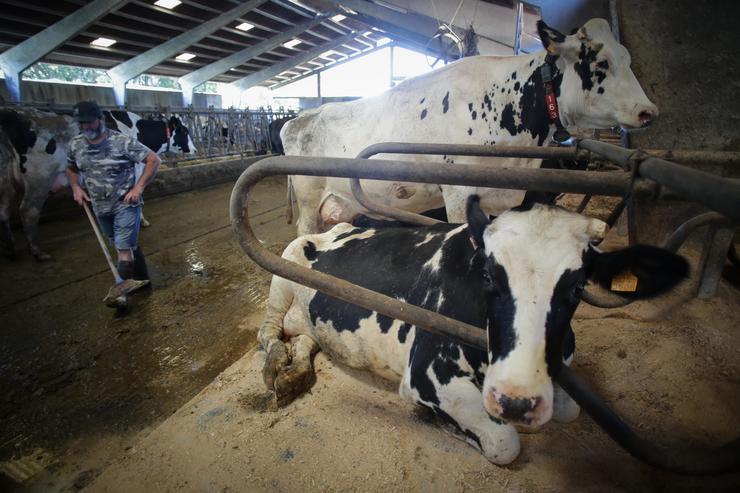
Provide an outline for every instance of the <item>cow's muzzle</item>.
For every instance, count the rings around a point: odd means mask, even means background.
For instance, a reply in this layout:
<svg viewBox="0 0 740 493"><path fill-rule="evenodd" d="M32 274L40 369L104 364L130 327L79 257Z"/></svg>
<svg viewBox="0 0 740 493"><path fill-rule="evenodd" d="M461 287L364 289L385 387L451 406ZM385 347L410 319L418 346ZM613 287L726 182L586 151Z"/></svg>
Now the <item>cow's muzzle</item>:
<svg viewBox="0 0 740 493"><path fill-rule="evenodd" d="M490 391L487 397L486 402L487 410L494 416L511 423L525 426L535 428L540 426L549 420L550 414L546 401L542 396L534 396L524 395L518 392L508 392L504 393L499 391L494 387Z"/></svg>

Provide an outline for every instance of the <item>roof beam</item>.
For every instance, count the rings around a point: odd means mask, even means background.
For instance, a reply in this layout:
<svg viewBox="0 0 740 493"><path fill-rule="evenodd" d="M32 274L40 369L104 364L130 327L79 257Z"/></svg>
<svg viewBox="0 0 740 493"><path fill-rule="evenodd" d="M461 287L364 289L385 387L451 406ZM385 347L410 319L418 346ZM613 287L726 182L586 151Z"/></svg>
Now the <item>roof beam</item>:
<svg viewBox="0 0 740 493"><path fill-rule="evenodd" d="M113 82L116 104L123 105L125 101L125 86L128 81L168 58L174 55L186 47L216 31L225 25L266 2L268 0L251 0L245 3L241 4L222 14L151 49L109 70L108 74Z"/></svg>
<svg viewBox="0 0 740 493"><path fill-rule="evenodd" d="M410 41L414 41L423 45L436 33L439 26L436 20L427 16L410 12L406 14L401 14L389 9L377 5L371 2L360 0L326 0L327 2L336 6L344 6L362 15L374 18L402 29L413 34L415 39L410 39Z"/></svg>
<svg viewBox="0 0 740 493"><path fill-rule="evenodd" d="M275 76L298 65L305 63L319 56L326 51L331 50L351 40L360 34L353 32L335 39L330 42L301 53L294 57L278 63L258 72L232 82L228 87L243 91Z"/></svg>
<svg viewBox="0 0 740 493"><path fill-rule="evenodd" d="M327 14L302 22L285 32L272 37L257 44L244 49L218 61L205 66L178 79L182 89L184 106L189 106L192 102L194 88L218 75L226 72L231 68L242 64L257 56L267 52L324 21L332 14Z"/></svg>
<svg viewBox="0 0 740 493"><path fill-rule="evenodd" d="M5 75L5 82L7 86L12 100L17 102L21 101L21 72L67 41L77 33L103 16L127 3L130 0L95 0L12 48L0 54L0 67Z"/></svg>

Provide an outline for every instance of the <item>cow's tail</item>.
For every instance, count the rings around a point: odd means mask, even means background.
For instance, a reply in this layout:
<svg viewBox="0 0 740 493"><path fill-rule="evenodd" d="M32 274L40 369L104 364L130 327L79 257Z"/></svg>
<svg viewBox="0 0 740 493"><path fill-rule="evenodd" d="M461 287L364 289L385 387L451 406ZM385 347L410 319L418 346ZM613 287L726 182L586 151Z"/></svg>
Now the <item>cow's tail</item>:
<svg viewBox="0 0 740 493"><path fill-rule="evenodd" d="M292 224L294 216L293 206L294 202L294 191L292 181L292 177L288 174L287 181L287 207L286 212L287 224Z"/></svg>

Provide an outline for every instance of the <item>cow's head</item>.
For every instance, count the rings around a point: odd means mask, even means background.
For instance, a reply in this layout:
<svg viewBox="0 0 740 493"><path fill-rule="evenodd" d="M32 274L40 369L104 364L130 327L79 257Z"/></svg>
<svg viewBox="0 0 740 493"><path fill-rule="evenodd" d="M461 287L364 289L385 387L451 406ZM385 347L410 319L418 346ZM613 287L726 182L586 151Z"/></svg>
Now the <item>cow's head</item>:
<svg viewBox="0 0 740 493"><path fill-rule="evenodd" d="M591 242L604 235L607 224L557 207L538 204L510 210L490 221L480 208L477 196L468 200L467 213L470 234L473 241L485 257L482 281L488 304L488 365L483 386L484 406L492 416L526 426L537 427L548 421L552 415L553 397L552 377L556 376L562 364L564 339L574 312L580 301L584 285L588 279L609 287L613 277L629 271L638 278L637 290L629 295L642 298L656 295L672 287L688 275L688 266L683 258L660 248L645 246L636 246L608 253L599 252Z"/></svg>
<svg viewBox="0 0 740 493"><path fill-rule="evenodd" d="M571 125L583 128L607 128L619 126L625 128L636 128L649 126L658 114L658 109L646 96L630 67L631 60L628 52L613 36L606 21L602 19L592 19L571 35L566 36L549 27L542 21L538 22L539 35L548 52L556 57L557 68L563 75L558 100L562 122L567 126Z"/></svg>

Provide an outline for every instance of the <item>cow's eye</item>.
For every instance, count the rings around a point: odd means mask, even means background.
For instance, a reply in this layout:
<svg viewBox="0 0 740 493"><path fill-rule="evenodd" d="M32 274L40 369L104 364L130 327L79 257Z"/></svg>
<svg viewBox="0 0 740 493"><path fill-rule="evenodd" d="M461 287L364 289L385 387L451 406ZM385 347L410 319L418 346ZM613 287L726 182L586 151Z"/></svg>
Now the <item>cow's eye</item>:
<svg viewBox="0 0 740 493"><path fill-rule="evenodd" d="M608 70L609 68L609 64L607 60L603 60L597 63L597 67L604 70Z"/></svg>
<svg viewBox="0 0 740 493"><path fill-rule="evenodd" d="M577 282L573 287L571 291L571 297L576 301L581 299L582 294L584 290L584 283L582 282Z"/></svg>
<svg viewBox="0 0 740 493"><path fill-rule="evenodd" d="M495 285L492 277L487 269L483 269L483 289L488 292L491 292L495 290Z"/></svg>

